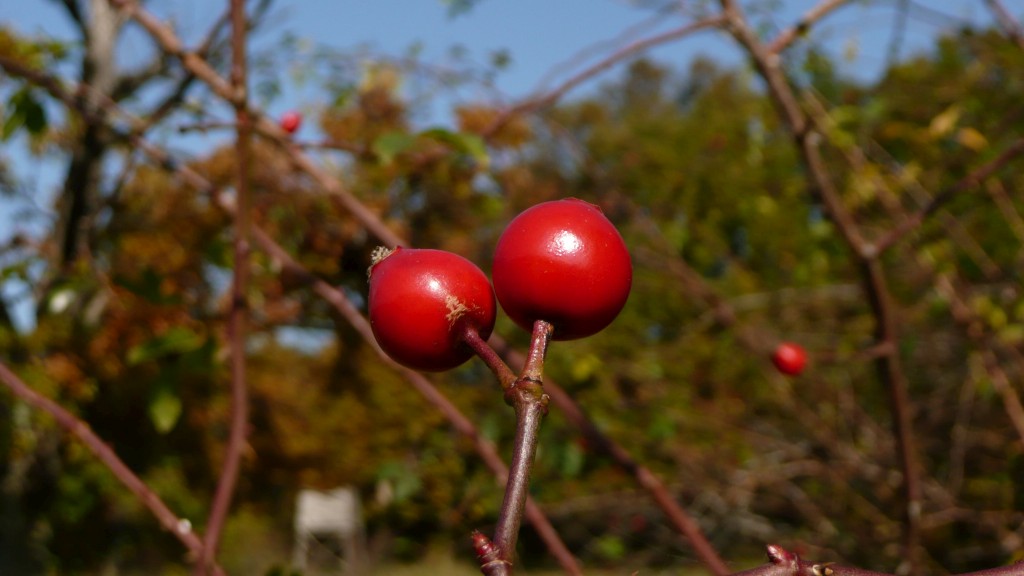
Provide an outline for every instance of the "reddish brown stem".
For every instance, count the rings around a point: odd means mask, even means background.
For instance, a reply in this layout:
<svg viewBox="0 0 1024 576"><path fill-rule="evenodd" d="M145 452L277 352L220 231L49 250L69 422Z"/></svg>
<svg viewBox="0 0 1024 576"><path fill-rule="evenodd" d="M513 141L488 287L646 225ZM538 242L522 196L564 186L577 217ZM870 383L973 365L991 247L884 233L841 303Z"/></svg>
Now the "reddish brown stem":
<svg viewBox="0 0 1024 576"><path fill-rule="evenodd" d="M485 363L494 374L498 380L503 390L507 392L514 384L516 380L516 376L508 366L491 346L485 341L480 336L476 329L471 327L467 327L463 339Z"/></svg>
<svg viewBox="0 0 1024 576"><path fill-rule="evenodd" d="M540 320L535 322L533 330L531 344L524 367L521 379L539 382L543 382L543 370L544 362L549 344L553 333L554 328L550 323Z"/></svg>
<svg viewBox="0 0 1024 576"><path fill-rule="evenodd" d="M222 531L237 483L248 423L248 394L246 380L246 340L248 305L246 293L248 284L249 240L249 207L248 176L250 157L251 126L247 106L246 34L247 24L244 0L230 0L232 28L232 86L234 91L237 128L236 149L237 174L235 190L236 198L233 277L228 332L231 371L230 384L231 394L229 435L222 469L213 499L201 559L196 565L195 574L206 574L215 557Z"/></svg>
<svg viewBox="0 0 1024 576"><path fill-rule="evenodd" d="M505 397L515 410L517 422L512 458L504 498L498 519L493 541L500 561L494 567L511 572L519 530L528 493L531 472L537 448L540 426L547 411L548 397L544 392L542 382L543 362L552 332L552 326L544 321L536 321L534 328L528 360L522 375L505 393ZM492 576L501 572L484 573Z"/></svg>

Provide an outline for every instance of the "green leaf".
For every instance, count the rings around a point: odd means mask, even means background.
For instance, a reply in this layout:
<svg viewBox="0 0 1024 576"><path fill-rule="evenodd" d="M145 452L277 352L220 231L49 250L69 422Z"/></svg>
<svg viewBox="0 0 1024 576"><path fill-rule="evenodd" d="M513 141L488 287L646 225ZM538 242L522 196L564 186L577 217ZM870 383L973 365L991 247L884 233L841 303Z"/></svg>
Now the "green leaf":
<svg viewBox="0 0 1024 576"><path fill-rule="evenodd" d="M433 128L421 132L421 136L431 138L447 144L457 151L467 155L473 159L481 168L486 170L489 165L489 155L484 140L479 136L475 134L455 132L441 128Z"/></svg>
<svg viewBox="0 0 1024 576"><path fill-rule="evenodd" d="M168 296L164 295L162 290L163 278L155 271L148 266L139 277L133 278L117 278L117 284L131 291L134 294L154 304L164 304L164 305L180 303L181 299L179 296Z"/></svg>
<svg viewBox="0 0 1024 576"><path fill-rule="evenodd" d="M4 120L2 131L0 134L0 140L5 141L9 139L24 122L24 117L20 114L16 108L12 108Z"/></svg>
<svg viewBox="0 0 1024 576"><path fill-rule="evenodd" d="M626 553L626 546L622 539L614 535L606 535L597 539L594 545L598 553L605 558L612 560L617 560L623 558Z"/></svg>
<svg viewBox="0 0 1024 576"><path fill-rule="evenodd" d="M409 134L400 132L388 132L375 139L371 147L373 151L380 160L382 164L387 165L391 164L396 156L409 149L415 144L415 137Z"/></svg>
<svg viewBox="0 0 1024 576"><path fill-rule="evenodd" d="M417 471L407 463L398 461L389 461L382 464L377 473L378 480L388 482L393 490L393 501L397 503L406 501L422 490L422 482Z"/></svg>
<svg viewBox="0 0 1024 576"><path fill-rule="evenodd" d="M129 365L134 365L175 354L182 354L196 349L203 345L205 339L200 335L184 327L175 327L160 335L154 337L134 347L128 352L127 361Z"/></svg>
<svg viewBox="0 0 1024 576"><path fill-rule="evenodd" d="M161 434L166 434L172 430L180 418L183 408L181 399L173 389L169 382L157 385L149 401L148 414L156 430Z"/></svg>
<svg viewBox="0 0 1024 576"><path fill-rule="evenodd" d="M38 134L45 130L47 125L47 120L45 111L41 104L37 101L31 91L23 88L11 96L8 105L9 113L4 122L0 139L7 140L20 128L25 127L31 135Z"/></svg>
<svg viewBox="0 0 1024 576"><path fill-rule="evenodd" d="M42 133L47 128L47 119L45 111L41 104L33 98L30 92L24 102L24 124L30 134L36 135Z"/></svg>
<svg viewBox="0 0 1024 576"><path fill-rule="evenodd" d="M585 460L585 454L580 445L575 442L570 442L566 444L561 463L561 472L564 477L573 478L578 477L582 471Z"/></svg>

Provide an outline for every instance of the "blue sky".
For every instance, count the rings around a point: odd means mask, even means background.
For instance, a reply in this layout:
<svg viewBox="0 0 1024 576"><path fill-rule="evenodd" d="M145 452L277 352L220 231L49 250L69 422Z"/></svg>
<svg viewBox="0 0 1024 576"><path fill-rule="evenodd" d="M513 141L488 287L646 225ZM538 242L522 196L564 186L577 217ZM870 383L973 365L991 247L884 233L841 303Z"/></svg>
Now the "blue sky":
<svg viewBox="0 0 1024 576"><path fill-rule="evenodd" d="M620 0L483 0L466 14L451 18L442 0L278 0L274 21L266 37L270 43L288 30L314 43L344 49L363 44L382 54L401 55L415 42L423 47L424 59L442 59L453 45L463 46L470 61L485 62L495 50L508 50L512 63L496 80L496 88L510 101L529 95L547 78L556 82L580 66L551 77L551 72L567 62L587 65L624 42L623 32L651 19L651 12ZM815 38L822 40L833 54L840 56L847 74L866 80L876 77L884 65L892 37L897 0L853 3L825 19L814 31ZM979 0L922 0L912 4L900 52L904 56L927 49L936 35L961 24L991 21L988 12ZM73 40L72 30L58 2L53 0L0 1L0 23L26 34L46 34ZM21 140L0 144L0 153L11 161L18 175L36 195L35 206L48 207L63 170L60 157L41 162L25 157ZM742 62L739 53L718 32L705 32L653 51L653 57L683 67L697 55L707 55L731 65ZM185 39L195 40L227 3L202 0L148 2L162 17L173 20ZM775 0L779 10L760 22L769 28L786 26L818 2L809 0ZM21 227L12 215L12 204L0 197L0 243ZM289 90L272 107L276 112L312 104L313 95ZM636 33L634 40L681 24L679 17L669 17ZM125 41L128 53L145 53L150 40L138 32ZM610 41L589 60L576 58L584 49ZM615 76L614 69L599 78L598 82ZM593 82L578 89L577 95L593 86ZM682 0L681 5L692 6L700 3Z"/></svg>
<svg viewBox="0 0 1024 576"><path fill-rule="evenodd" d="M311 41L340 48L369 44L383 53L400 54L414 42L421 42L428 55L442 56L451 45L462 44L476 60L484 60L494 50L507 49L512 56L512 66L499 79L499 87L511 96L525 95L555 66L568 60L581 50L604 40L614 39L629 27L649 19L651 12L623 0L484 0L464 15L451 18L442 0L278 0L271 34L291 30ZM868 79L876 74L885 61L898 0L877 0L873 2L856 1L825 19L815 30L816 38L825 39L833 52L855 57L846 61L849 72ZM901 52L905 54L925 48L934 35L958 23L988 21L988 11L980 0L924 0L913 3ZM0 2L0 23L11 25L20 31L69 36L71 30L59 2L52 0ZM227 3L206 0L148 2L162 16L174 21L184 37L197 37ZM738 62L738 53L716 33L704 33L655 51L655 57L683 63L698 53L709 54L728 62ZM818 0L774 0L779 9L771 19L776 26L785 26L815 4ZM666 18L663 25L648 30L663 30L680 22L679 18ZM148 40L136 39L130 43L144 48ZM680 5L700 4L691 0Z"/></svg>

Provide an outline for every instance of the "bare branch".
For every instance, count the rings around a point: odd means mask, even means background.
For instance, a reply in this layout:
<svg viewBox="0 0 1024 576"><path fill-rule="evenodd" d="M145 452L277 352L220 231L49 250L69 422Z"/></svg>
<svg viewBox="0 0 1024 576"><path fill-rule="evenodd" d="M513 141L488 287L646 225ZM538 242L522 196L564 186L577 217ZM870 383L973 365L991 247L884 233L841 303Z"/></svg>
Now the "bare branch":
<svg viewBox="0 0 1024 576"><path fill-rule="evenodd" d="M134 0L109 0L110 4L120 9L123 14L139 23L157 42L164 52L180 59L184 66L213 89L218 95L233 105L238 104L238 95L234 93L231 84L223 78L197 53L186 49L183 43L171 28L164 25L150 13L146 11Z"/></svg>
<svg viewBox="0 0 1024 576"><path fill-rule="evenodd" d="M77 0L60 0L70 18L78 25L80 29L85 30L85 24L80 5Z"/></svg>
<svg viewBox="0 0 1024 576"><path fill-rule="evenodd" d="M232 31L232 59L231 80L233 91L237 98L235 105L237 132L235 150L236 171L233 251L234 255L228 330L231 376L230 430L222 469L212 504L201 559L196 564L194 573L198 576L205 574L214 561L220 538L237 482L248 429L248 389L246 378L247 329L249 309L247 293L250 270L250 217L249 168L251 160L251 128L247 101L247 21L244 0L230 0Z"/></svg>
<svg viewBox="0 0 1024 576"><path fill-rule="evenodd" d="M813 25L838 8L849 2L851 0L823 0L801 16L795 24L784 30L765 48L768 54L778 54L787 48L799 37L806 34Z"/></svg>
<svg viewBox="0 0 1024 576"><path fill-rule="evenodd" d="M700 20L648 38L634 42L620 49L593 65L574 75L549 92L532 97L502 112L484 131L485 136L494 134L514 117L552 105L577 86L626 59L642 51L682 38L698 31L720 26L724 21L720 16Z"/></svg>
<svg viewBox="0 0 1024 576"><path fill-rule="evenodd" d="M995 15L998 23L1002 27L1009 37L1024 50L1024 28L1021 24L1009 11L1000 0L985 0Z"/></svg>

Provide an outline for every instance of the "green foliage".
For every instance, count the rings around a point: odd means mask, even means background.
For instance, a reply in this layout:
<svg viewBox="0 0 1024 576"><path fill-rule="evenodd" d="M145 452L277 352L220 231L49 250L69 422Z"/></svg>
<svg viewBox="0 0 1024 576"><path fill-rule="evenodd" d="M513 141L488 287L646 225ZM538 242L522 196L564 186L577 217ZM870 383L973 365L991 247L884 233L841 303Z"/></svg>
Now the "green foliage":
<svg viewBox="0 0 1024 576"><path fill-rule="evenodd" d="M23 128L31 135L37 135L43 132L47 126L47 118L45 110L42 105L35 97L32 90L26 87L14 93L9 100L6 106L6 114L0 134L0 141L10 139L19 129Z"/></svg>

